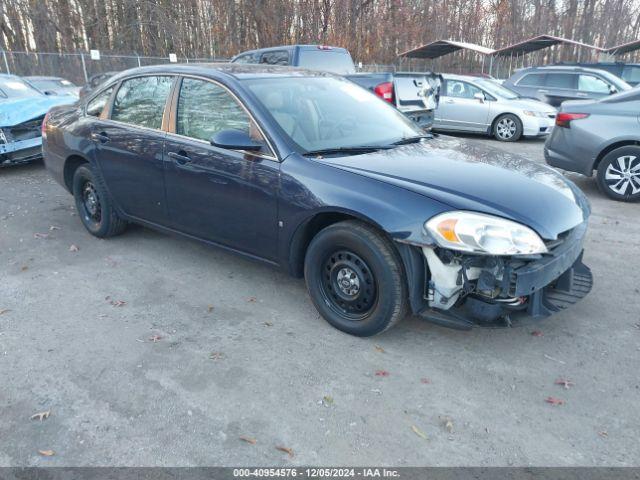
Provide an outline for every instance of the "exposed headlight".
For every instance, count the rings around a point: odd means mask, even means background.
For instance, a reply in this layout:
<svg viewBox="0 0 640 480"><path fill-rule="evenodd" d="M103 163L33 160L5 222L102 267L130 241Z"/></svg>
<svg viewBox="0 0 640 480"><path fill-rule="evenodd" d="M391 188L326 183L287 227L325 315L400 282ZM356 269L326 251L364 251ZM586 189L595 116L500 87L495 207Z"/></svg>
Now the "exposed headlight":
<svg viewBox="0 0 640 480"><path fill-rule="evenodd" d="M524 110L523 113L524 114L530 116L545 118L547 117L547 113L543 112L533 111L528 111Z"/></svg>
<svg viewBox="0 0 640 480"><path fill-rule="evenodd" d="M528 227L512 221L489 215L463 211L455 211L437 215L426 222L425 227L441 247L455 250L494 255L519 255L543 253L547 252L547 248L537 233Z"/></svg>

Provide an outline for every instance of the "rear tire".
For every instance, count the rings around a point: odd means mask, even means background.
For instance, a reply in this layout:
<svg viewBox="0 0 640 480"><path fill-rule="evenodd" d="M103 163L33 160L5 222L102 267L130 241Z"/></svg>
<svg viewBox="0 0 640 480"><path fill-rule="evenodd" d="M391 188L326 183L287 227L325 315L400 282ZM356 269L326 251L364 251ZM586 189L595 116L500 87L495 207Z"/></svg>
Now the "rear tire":
<svg viewBox="0 0 640 480"><path fill-rule="evenodd" d="M521 138L523 131L522 123L516 115L512 114L502 114L495 122L493 130L493 135L497 140L505 142L515 142Z"/></svg>
<svg viewBox="0 0 640 480"><path fill-rule="evenodd" d="M127 224L116 212L110 197L99 178L93 172L91 167L87 164L83 164L76 169L73 176L72 189L78 213L85 228L93 235L100 238L105 238L117 235L124 231Z"/></svg>
<svg viewBox="0 0 640 480"><path fill-rule="evenodd" d="M625 146L616 149L605 155L599 164L597 170L597 180L598 186L602 193L615 200L630 202L640 200L640 146Z"/></svg>
<svg viewBox="0 0 640 480"><path fill-rule="evenodd" d="M390 328L406 316L408 311L408 297L404 272L401 261L390 241L369 225L358 221L343 221L325 228L314 237L306 253L304 270L307 287L312 300L320 314L334 327L347 333L363 337L375 335Z"/></svg>

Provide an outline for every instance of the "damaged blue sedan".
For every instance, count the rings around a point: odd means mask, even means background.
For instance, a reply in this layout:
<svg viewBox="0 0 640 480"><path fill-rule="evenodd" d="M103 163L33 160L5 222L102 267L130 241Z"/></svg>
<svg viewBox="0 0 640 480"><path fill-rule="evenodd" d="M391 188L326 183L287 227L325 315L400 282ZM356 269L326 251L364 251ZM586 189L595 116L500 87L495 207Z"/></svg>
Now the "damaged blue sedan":
<svg viewBox="0 0 640 480"><path fill-rule="evenodd" d="M465 329L475 326L509 326L522 321L547 317L572 305L591 291L593 275L581 260L590 207L581 190L552 169L500 151L425 133L396 109L372 93L336 75L282 67L213 64L144 67L123 72L110 79L78 106L53 108L44 121L44 160L53 177L74 196L80 220L92 235L102 238L122 233L131 222L182 235L268 263L305 279L310 298L318 311L332 326L359 337L382 333L411 313L449 327Z"/></svg>
<svg viewBox="0 0 640 480"><path fill-rule="evenodd" d="M41 158L42 154L41 124L47 111L54 106L75 102L75 97L47 96L17 76L12 75L0 74L0 167L10 165L29 162Z"/></svg>

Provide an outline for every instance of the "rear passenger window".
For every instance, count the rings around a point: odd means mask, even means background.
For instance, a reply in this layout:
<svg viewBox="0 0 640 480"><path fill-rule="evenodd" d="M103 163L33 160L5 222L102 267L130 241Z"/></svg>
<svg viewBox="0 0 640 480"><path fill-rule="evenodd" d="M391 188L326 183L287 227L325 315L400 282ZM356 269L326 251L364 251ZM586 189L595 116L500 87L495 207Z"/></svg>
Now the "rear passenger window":
<svg viewBox="0 0 640 480"><path fill-rule="evenodd" d="M625 81L633 83L640 83L640 67L634 66L625 66L622 73L622 77Z"/></svg>
<svg viewBox="0 0 640 480"><path fill-rule="evenodd" d="M257 55L255 54L246 54L238 57L234 60L233 59L233 63L246 64L258 63L257 62Z"/></svg>
<svg viewBox="0 0 640 480"><path fill-rule="evenodd" d="M575 74L555 73L548 73L546 79L546 86L551 88L574 89L576 88L575 81Z"/></svg>
<svg viewBox="0 0 640 480"><path fill-rule="evenodd" d="M262 55L260 62L261 64L280 65L289 65L289 56L287 51L274 51L272 52L267 52Z"/></svg>
<svg viewBox="0 0 640 480"><path fill-rule="evenodd" d="M90 116L99 117L104 109L105 106L110 97L114 87L111 87L99 94L87 104L86 110L86 114Z"/></svg>
<svg viewBox="0 0 640 480"><path fill-rule="evenodd" d="M527 74L516 84L519 86L544 86L544 80L545 74Z"/></svg>
<svg viewBox="0 0 640 480"><path fill-rule="evenodd" d="M156 129L160 129L166 100L172 84L173 77L167 76L147 76L129 79L124 81L118 91L112 108L111 119L137 126Z"/></svg>

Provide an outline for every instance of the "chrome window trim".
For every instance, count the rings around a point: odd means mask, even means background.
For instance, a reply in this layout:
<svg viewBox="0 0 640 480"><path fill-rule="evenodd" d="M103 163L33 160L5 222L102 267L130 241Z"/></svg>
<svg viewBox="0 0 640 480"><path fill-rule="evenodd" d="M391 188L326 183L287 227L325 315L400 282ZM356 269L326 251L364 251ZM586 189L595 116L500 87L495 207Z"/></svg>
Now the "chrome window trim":
<svg viewBox="0 0 640 480"><path fill-rule="evenodd" d="M229 149L229 150L279 162L281 161L269 138L265 133L262 127L249 110L235 93L219 81L203 76L188 74L178 74L183 78L190 78L210 82L220 87L229 93L232 97L241 107L245 112L249 118L256 126L264 139L272 155L258 154L254 152L249 152L242 150ZM180 87L176 92L177 97L175 104L175 116L173 128L177 126L177 120L178 106L180 98L180 92L182 85L180 82ZM212 146L208 141L179 134L167 130L168 134L197 141Z"/></svg>

